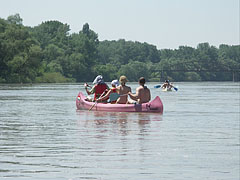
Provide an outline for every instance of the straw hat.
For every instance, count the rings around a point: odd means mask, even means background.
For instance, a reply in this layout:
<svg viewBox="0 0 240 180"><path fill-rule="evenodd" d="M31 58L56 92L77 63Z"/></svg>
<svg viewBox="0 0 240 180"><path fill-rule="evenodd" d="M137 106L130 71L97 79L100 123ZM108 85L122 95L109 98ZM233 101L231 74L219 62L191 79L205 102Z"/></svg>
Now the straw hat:
<svg viewBox="0 0 240 180"><path fill-rule="evenodd" d="M121 84L124 83L128 82L127 77L125 76L121 76L119 80L119 81Z"/></svg>

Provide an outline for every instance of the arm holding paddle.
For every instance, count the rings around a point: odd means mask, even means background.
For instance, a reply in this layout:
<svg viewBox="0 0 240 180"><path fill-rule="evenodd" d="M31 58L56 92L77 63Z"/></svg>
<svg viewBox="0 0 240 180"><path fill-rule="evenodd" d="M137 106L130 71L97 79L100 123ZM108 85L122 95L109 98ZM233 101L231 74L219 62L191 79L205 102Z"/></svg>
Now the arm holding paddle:
<svg viewBox="0 0 240 180"><path fill-rule="evenodd" d="M112 92L111 88L103 97L102 95L95 101L100 102L106 100L107 100ZM104 93L103 92L103 94L104 94Z"/></svg>
<svg viewBox="0 0 240 180"><path fill-rule="evenodd" d="M169 89L174 88L175 91L178 91L178 88L174 86L173 85L173 84L168 81L170 80L165 80L164 84L162 85L155 85L154 88L160 88L161 87L163 89L168 88Z"/></svg>
<svg viewBox="0 0 240 180"><path fill-rule="evenodd" d="M94 104L90 107L89 111L92 110L93 107L97 104L98 100L96 100ZM105 91L104 91L98 99L102 97L105 93Z"/></svg>
<svg viewBox="0 0 240 180"><path fill-rule="evenodd" d="M88 95L93 94L95 91L95 87L93 87L89 86L86 82L84 85L86 91ZM92 88L91 89L89 92L88 87Z"/></svg>
<svg viewBox="0 0 240 180"><path fill-rule="evenodd" d="M111 90L108 91L107 94L106 94L102 97L97 99L97 102L101 102L107 100L109 97L109 102L111 103L115 102L113 103L117 103L114 101L117 101L118 98L124 96L128 96L128 94L125 94L121 95L117 93L113 92L112 88Z"/></svg>

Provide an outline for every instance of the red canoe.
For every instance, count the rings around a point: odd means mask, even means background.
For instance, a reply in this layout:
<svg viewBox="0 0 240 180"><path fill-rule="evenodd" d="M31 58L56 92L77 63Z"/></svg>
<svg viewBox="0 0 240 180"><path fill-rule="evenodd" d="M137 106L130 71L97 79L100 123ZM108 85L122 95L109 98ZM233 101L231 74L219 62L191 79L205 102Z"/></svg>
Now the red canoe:
<svg viewBox="0 0 240 180"><path fill-rule="evenodd" d="M161 100L159 96L158 95L155 99L148 103L138 104L112 104L108 103L108 104L103 103L99 103L91 102L85 100L86 98L81 91L79 93L76 99L76 103L77 109L88 110L93 106L94 107L90 110L93 111L98 111L117 112L148 112L163 113L163 105Z"/></svg>

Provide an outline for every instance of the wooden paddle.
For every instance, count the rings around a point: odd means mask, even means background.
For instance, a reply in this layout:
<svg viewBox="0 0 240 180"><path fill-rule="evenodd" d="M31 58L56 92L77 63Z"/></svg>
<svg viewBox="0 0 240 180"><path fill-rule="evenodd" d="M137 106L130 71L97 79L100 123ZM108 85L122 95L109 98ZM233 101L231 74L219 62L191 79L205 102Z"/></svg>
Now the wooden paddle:
<svg viewBox="0 0 240 180"><path fill-rule="evenodd" d="M89 112L97 103L97 99L96 102L90 107ZM105 91L104 91L98 99L102 97L105 93Z"/></svg>

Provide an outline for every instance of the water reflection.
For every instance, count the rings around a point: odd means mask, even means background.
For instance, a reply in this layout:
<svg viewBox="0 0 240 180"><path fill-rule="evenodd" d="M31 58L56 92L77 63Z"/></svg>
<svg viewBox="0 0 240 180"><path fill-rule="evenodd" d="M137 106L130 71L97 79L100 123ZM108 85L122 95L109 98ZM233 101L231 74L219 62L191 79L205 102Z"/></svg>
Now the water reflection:
<svg viewBox="0 0 240 180"><path fill-rule="evenodd" d="M150 123L150 121L162 121L162 115L155 113L133 113L117 112L113 112L95 111L91 111L77 110L76 112L79 117L80 118L78 123L82 124L84 121L87 125L89 122L93 122L97 125L109 123L115 123L124 124L128 123L128 119L134 122L138 121L137 122L142 125Z"/></svg>
<svg viewBox="0 0 240 180"><path fill-rule="evenodd" d="M133 130L134 132L137 128L140 132L140 135L149 130L146 128L150 128L151 121L162 121L162 115L161 115L154 113L136 113L114 112L93 111L89 111L77 110L76 112L79 117L78 124L79 127L83 126L85 127L102 128L102 131L116 131L121 135L129 135Z"/></svg>

